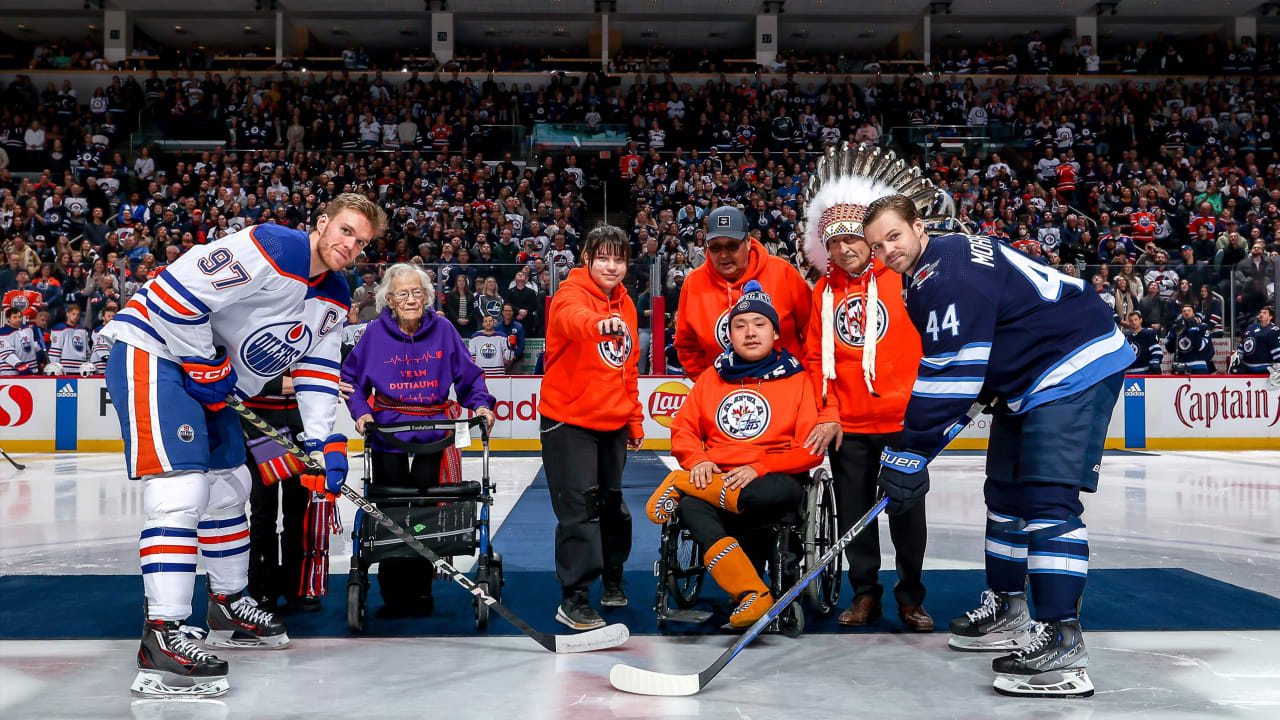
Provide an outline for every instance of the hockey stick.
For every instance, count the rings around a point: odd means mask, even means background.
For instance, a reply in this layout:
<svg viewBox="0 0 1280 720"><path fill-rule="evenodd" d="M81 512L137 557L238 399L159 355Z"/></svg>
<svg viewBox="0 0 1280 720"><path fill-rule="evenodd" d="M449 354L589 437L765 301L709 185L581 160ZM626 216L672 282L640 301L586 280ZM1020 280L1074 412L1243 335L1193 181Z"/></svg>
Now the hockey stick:
<svg viewBox="0 0 1280 720"><path fill-rule="evenodd" d="M381 525L478 599L549 651L562 654L592 651L616 647L626 642L629 637L629 630L625 625L618 623L572 635L555 635L538 631L496 599L486 593L466 576L406 531L350 486L344 485L340 493L377 521ZM314 472L324 471L293 442L283 436L244 405L234 395L228 395L225 402L247 422L285 448L288 452Z"/></svg>
<svg viewBox="0 0 1280 720"><path fill-rule="evenodd" d="M2 449L0 449L0 453L17 471L25 470L26 465L18 463L14 460Z"/></svg>
<svg viewBox="0 0 1280 720"><path fill-rule="evenodd" d="M666 696L682 696L696 694L703 688L770 623L795 600L813 579L861 532L887 507L888 499L879 492L876 504L824 553L797 583L775 601L774 605L708 667L699 673L682 675L655 672L620 663L613 666L610 672L610 682L616 689L635 694ZM975 402L963 418L951 426L945 433L948 443L984 409L985 405Z"/></svg>

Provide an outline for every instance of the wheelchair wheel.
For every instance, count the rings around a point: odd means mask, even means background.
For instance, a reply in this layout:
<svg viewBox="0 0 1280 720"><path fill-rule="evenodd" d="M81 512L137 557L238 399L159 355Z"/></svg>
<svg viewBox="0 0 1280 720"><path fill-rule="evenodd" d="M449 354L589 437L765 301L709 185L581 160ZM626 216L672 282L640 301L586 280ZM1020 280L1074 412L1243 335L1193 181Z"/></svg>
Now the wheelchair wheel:
<svg viewBox="0 0 1280 720"><path fill-rule="evenodd" d="M797 638L802 634L805 626L805 617L800 603L793 601L791 605L778 616L779 631L785 636L791 638Z"/></svg>
<svg viewBox="0 0 1280 720"><path fill-rule="evenodd" d="M834 489L830 474L824 469L818 469L814 475L813 482L806 492L806 505L804 537L804 571L808 572L815 566L820 557L832 547L838 538L838 530ZM821 616L829 614L838 607L843 565L843 552L838 554L806 588L806 597L815 611Z"/></svg>
<svg viewBox="0 0 1280 720"><path fill-rule="evenodd" d="M476 629L479 631L486 631L489 618L489 606L478 598L474 598L473 603L475 606ZM476 584L485 594L490 594L490 584L487 580Z"/></svg>
<svg viewBox="0 0 1280 720"><path fill-rule="evenodd" d="M350 573L347 588L346 608L348 629L352 632L359 633L364 630L368 586L362 579L359 571L354 569Z"/></svg>
<svg viewBox="0 0 1280 720"><path fill-rule="evenodd" d="M705 575L705 570L702 566L702 549L687 530L679 529L668 541L671 562L668 567L666 582L669 593L674 599L679 609L691 609L698 599Z"/></svg>

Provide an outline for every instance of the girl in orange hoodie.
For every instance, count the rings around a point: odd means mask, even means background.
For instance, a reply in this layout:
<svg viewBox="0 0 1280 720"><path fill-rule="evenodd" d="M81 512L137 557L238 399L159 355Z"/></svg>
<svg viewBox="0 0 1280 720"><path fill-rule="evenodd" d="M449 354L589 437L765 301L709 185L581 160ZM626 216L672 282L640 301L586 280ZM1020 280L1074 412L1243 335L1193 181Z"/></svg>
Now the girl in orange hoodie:
<svg viewBox="0 0 1280 720"><path fill-rule="evenodd" d="M627 235L617 227L602 225L588 233L583 250L584 267L573 269L554 295L549 312L540 400L542 458L557 522L554 559L563 597L555 618L572 629L585 630L603 626L604 621L588 601L588 589L597 577L604 576L603 606L620 607L628 603L622 589L622 571L631 547L631 517L622 496L621 485L626 449L638 450L643 442L642 413L638 395L637 313L622 284L630 255Z"/></svg>
<svg viewBox="0 0 1280 720"><path fill-rule="evenodd" d="M686 472L672 472L645 505L651 521L662 523L675 511L704 551L704 565L719 585L738 603L729 620L733 627L748 627L766 613L775 600L731 531L775 521L798 506L803 495L802 484L808 482L807 471L821 463L822 455L813 455L802 445L818 418L813 388L798 359L785 349L777 350L779 315L757 282L746 283L744 297L729 311L730 346L695 383L672 425L672 453Z"/></svg>

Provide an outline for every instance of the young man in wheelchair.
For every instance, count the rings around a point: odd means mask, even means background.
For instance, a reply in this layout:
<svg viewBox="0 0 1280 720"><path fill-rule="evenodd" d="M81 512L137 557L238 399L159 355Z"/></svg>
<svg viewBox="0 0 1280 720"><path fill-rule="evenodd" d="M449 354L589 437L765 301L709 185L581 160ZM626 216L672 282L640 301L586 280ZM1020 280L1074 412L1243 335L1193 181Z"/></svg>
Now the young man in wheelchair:
<svg viewBox="0 0 1280 720"><path fill-rule="evenodd" d="M748 627L768 611L775 600L734 533L778 521L799 507L808 470L820 464L823 456L810 454L802 445L817 421L817 407L812 387L798 359L786 350L773 348L779 337L778 316L767 293L753 280L729 314L730 347L696 381L672 426L672 453L684 470L672 472L645 505L651 521L663 524L674 512L703 549L703 566L736 603L729 622L732 627Z"/></svg>

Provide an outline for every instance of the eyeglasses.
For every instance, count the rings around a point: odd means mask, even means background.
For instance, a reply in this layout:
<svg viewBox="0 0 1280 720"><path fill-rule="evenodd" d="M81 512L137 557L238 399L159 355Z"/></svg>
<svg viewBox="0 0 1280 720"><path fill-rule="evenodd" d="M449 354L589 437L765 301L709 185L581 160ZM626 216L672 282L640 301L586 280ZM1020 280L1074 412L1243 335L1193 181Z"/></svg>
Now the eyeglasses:
<svg viewBox="0 0 1280 720"><path fill-rule="evenodd" d="M709 243L706 247L707 251L713 253L736 253L742 246L742 241L733 241L733 242L713 244Z"/></svg>
<svg viewBox="0 0 1280 720"><path fill-rule="evenodd" d="M392 294L392 297L400 301L406 300L410 298L417 299L422 299L425 295L424 291L420 289L414 289L412 290L406 290L397 292Z"/></svg>

